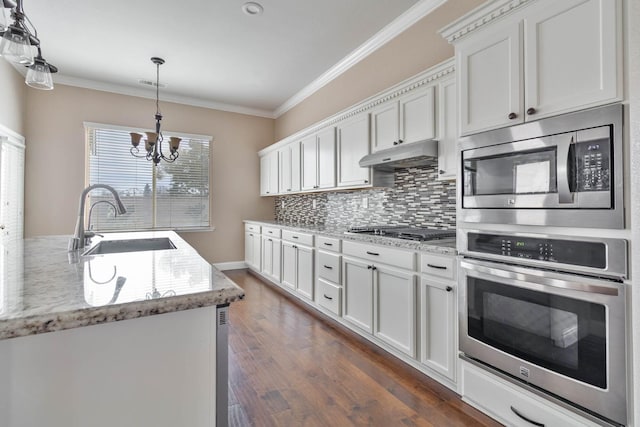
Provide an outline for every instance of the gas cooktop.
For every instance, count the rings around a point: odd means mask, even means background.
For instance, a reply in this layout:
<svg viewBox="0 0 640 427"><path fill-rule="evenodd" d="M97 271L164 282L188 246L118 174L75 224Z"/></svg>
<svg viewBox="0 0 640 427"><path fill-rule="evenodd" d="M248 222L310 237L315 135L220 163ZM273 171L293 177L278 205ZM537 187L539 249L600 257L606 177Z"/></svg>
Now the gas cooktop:
<svg viewBox="0 0 640 427"><path fill-rule="evenodd" d="M456 230L444 230L402 226L352 226L344 233L353 234L359 234L380 236L417 241L428 241L448 238L452 238L456 236Z"/></svg>

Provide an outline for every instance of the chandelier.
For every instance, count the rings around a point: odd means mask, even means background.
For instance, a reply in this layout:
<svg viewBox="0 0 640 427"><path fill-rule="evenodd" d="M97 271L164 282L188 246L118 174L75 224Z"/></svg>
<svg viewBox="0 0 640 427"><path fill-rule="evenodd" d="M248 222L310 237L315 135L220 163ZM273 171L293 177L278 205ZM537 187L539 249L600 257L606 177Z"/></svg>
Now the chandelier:
<svg viewBox="0 0 640 427"><path fill-rule="evenodd" d="M44 90L53 90L53 83L52 74L58 71L56 67L46 62L42 56L41 50L36 28L25 14L23 8L22 0L0 0L0 55L12 63L28 67L25 83L31 87ZM37 48L37 55L34 55L34 48ZM13 22L9 23L12 18Z"/></svg>
<svg viewBox="0 0 640 427"><path fill-rule="evenodd" d="M129 150L134 157L143 158L153 161L156 166L163 160L172 163L179 157L178 149L181 138L173 137L169 137L169 143L170 155L165 155L162 150L163 136L161 130L161 124L162 116L159 107L159 66L165 63L164 59L157 57L152 57L151 60L156 66L157 70L156 81L156 112L155 117L156 123L155 128L155 132L145 132L146 140L144 140L145 148L145 153L141 153L138 147L143 137L141 133L130 132L132 148Z"/></svg>

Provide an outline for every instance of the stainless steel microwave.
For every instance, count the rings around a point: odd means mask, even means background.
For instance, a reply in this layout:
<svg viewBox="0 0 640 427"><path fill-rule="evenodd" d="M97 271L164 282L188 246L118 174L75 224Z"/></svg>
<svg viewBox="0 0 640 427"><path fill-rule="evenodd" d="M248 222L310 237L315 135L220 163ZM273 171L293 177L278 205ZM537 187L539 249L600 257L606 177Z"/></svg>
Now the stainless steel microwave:
<svg viewBox="0 0 640 427"><path fill-rule="evenodd" d="M460 218L463 222L608 228L624 229L622 147L623 143L623 108L621 103L563 115L469 136L460 140L461 156L461 171L458 191Z"/></svg>

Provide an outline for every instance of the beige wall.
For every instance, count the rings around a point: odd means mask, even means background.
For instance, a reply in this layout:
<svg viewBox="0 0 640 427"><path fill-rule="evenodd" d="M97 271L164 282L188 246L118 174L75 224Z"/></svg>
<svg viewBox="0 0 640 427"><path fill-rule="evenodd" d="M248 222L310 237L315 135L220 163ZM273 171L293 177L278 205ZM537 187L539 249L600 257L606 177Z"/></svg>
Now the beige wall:
<svg viewBox="0 0 640 427"><path fill-rule="evenodd" d="M26 155L25 210L25 236L68 234L73 232L77 212L78 198L85 185L85 156L84 121L135 127L150 128L154 127L155 101L141 98L59 85L52 91L27 91L29 120L26 124L27 149ZM273 142L273 120L251 116L177 104L160 102L163 116L163 129L191 133L210 135L214 137L211 154L212 176L211 190L212 222L216 229L212 232L194 232L181 235L210 262L240 261L244 259L244 237L242 219L273 219L274 207L272 199L259 197L259 165L257 151Z"/></svg>
<svg viewBox="0 0 640 427"><path fill-rule="evenodd" d="M450 0L430 14L377 50L333 81L278 118L275 125L275 135L276 141L288 136L371 96L453 56L453 48L436 31L484 2L484 0Z"/></svg>
<svg viewBox="0 0 640 427"><path fill-rule="evenodd" d="M6 61L2 59L0 62L0 124L5 126L21 135L25 136L25 123L24 123L26 107L26 94L28 88L24 81L24 77Z"/></svg>

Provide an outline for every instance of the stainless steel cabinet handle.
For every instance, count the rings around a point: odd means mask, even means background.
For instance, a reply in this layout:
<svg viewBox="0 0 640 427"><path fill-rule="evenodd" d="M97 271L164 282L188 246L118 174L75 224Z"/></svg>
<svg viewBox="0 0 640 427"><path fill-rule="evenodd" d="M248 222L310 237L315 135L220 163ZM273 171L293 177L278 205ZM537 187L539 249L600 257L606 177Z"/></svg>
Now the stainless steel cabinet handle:
<svg viewBox="0 0 640 427"><path fill-rule="evenodd" d="M329 246L333 246L333 244L331 243L326 243L325 241L324 245Z"/></svg>
<svg viewBox="0 0 640 427"><path fill-rule="evenodd" d="M442 266L430 264L428 262L427 267L428 267L436 269L446 270L447 268L446 266Z"/></svg>
<svg viewBox="0 0 640 427"><path fill-rule="evenodd" d="M333 267L331 266L324 265L325 268L329 269L333 269Z"/></svg>
<svg viewBox="0 0 640 427"><path fill-rule="evenodd" d="M323 294L324 298L328 299L329 300L333 300L333 298L328 296L325 294Z"/></svg>
<svg viewBox="0 0 640 427"><path fill-rule="evenodd" d="M521 413L512 406L510 406L511 411L516 415L527 422L533 425L540 427L545 427L545 424L534 421L521 414Z"/></svg>
<svg viewBox="0 0 640 427"><path fill-rule="evenodd" d="M296 239L300 238L297 236L292 236L292 238Z"/></svg>
<svg viewBox="0 0 640 427"><path fill-rule="evenodd" d="M367 251L366 253L370 255L379 256L379 253L378 253Z"/></svg>

